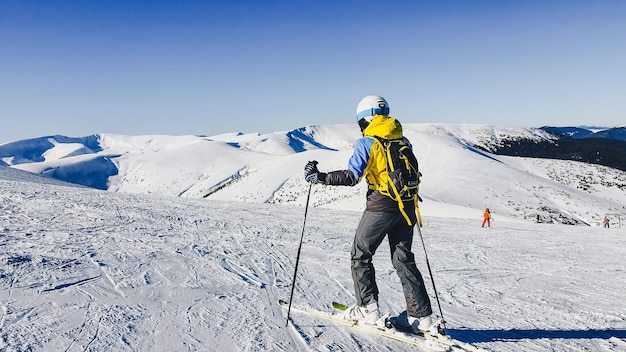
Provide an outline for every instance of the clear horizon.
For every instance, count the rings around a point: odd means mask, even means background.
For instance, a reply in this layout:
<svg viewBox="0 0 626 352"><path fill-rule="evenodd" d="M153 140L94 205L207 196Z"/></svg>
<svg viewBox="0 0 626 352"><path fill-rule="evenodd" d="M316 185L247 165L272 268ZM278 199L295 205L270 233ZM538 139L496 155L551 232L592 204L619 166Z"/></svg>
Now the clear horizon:
<svg viewBox="0 0 626 352"><path fill-rule="evenodd" d="M626 108L623 97L626 89L625 1L474 1L420 2L340 1L322 5L312 1L244 1L59 2L10 0L0 3L0 117L3 122L0 143L49 135L85 136L97 133L186 135L285 131L309 125L353 123L356 105L364 95L380 94L390 102L391 114L406 123L442 123L532 127L551 126L622 126L626 120Z"/></svg>

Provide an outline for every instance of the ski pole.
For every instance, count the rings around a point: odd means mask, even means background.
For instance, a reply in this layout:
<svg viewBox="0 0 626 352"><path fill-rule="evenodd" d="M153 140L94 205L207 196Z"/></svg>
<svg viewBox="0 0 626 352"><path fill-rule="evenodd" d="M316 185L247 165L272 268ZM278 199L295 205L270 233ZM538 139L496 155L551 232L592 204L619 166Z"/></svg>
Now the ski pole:
<svg viewBox="0 0 626 352"><path fill-rule="evenodd" d="M306 222L309 203L310 195L311 195L312 183L309 186L308 193L306 201L304 217L300 241L298 249L293 278L290 296L288 308L287 313L286 326L288 326L290 314L290 311L293 299L294 290L295 288L296 278L301 251L302 246L305 227Z"/></svg>
<svg viewBox="0 0 626 352"><path fill-rule="evenodd" d="M442 324L445 331L445 320L441 306L439 298L434 279L428 257L424 241L421 230L420 226L418 223L417 230L418 228L418 233L421 240L423 249L425 254L425 259L431 280L437 303L441 316Z"/></svg>

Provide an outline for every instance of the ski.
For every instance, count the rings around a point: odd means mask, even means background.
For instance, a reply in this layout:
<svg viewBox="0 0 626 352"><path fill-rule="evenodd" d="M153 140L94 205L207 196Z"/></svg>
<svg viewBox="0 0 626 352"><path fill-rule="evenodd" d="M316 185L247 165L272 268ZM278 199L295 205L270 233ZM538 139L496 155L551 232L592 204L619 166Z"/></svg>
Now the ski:
<svg viewBox="0 0 626 352"><path fill-rule="evenodd" d="M330 321L341 323L351 327L370 332L412 345L427 348L436 351L484 351L469 344L458 341L451 338L449 336L419 335L399 330L392 327L384 326L389 314L382 317L379 324L375 325L367 325L343 318L337 313L332 313L303 306L297 306L291 305L291 312L295 312ZM349 307L341 303L332 302L333 309L340 311L344 311ZM288 307L289 303L283 300L279 300L278 305L285 309Z"/></svg>
<svg viewBox="0 0 626 352"><path fill-rule="evenodd" d="M426 335L426 338L447 338L446 333L442 326L443 320L439 319L434 323L438 328L438 334ZM386 315L387 318L384 322L386 328L398 330L403 332L407 332L415 335L410 328L406 327L408 328L393 325L388 317L391 315L389 314ZM341 312L346 311L349 307L342 303L336 302L332 302L332 307L336 310Z"/></svg>
<svg viewBox="0 0 626 352"><path fill-rule="evenodd" d="M443 321L440 319L434 323L439 325L439 333L437 334L422 333L418 334L413 333L409 328L404 328L392 325L389 318L390 314L388 313L383 317L384 325L384 329L412 337L425 339L426 340L432 340L450 347L452 351L484 351L481 349L477 348L473 345L456 340L447 335L445 331L440 325ZM342 312L346 311L349 307L348 305L338 302L332 302L332 306L336 311Z"/></svg>

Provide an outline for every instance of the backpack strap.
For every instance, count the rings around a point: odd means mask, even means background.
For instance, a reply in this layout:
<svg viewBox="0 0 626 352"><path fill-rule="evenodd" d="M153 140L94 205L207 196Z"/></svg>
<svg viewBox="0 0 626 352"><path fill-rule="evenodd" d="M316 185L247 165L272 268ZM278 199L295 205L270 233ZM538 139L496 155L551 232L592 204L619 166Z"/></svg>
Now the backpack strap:
<svg viewBox="0 0 626 352"><path fill-rule="evenodd" d="M418 202L419 202L420 197L416 195L415 197L416 199L414 200L415 204L417 218L418 224L419 227L423 227L423 225L420 211Z"/></svg>

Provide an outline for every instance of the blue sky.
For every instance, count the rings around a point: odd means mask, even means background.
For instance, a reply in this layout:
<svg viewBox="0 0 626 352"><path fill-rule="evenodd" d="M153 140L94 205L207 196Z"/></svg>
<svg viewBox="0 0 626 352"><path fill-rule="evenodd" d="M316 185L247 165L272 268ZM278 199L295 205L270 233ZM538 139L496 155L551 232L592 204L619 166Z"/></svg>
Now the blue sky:
<svg viewBox="0 0 626 352"><path fill-rule="evenodd" d="M214 134L285 131L313 124L353 123L357 102L365 95L380 94L389 101L392 115L407 123L441 123L516 126L622 125L626 123L626 1L541 1L460 0L456 1L344 1L270 0L248 1L103 1L54 1L4 0L0 2L0 143L53 134L83 136L96 133L145 134Z"/></svg>

